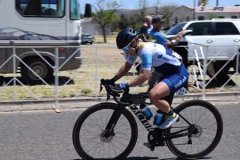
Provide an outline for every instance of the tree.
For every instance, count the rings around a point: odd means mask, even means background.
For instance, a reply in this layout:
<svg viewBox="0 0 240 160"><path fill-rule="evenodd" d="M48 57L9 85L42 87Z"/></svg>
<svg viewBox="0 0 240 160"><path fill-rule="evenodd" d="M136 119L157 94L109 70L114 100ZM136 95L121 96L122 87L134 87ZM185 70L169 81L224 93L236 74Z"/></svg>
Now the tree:
<svg viewBox="0 0 240 160"><path fill-rule="evenodd" d="M117 15L115 13L118 7L119 9L120 5L115 1L113 1L106 3L105 4L105 0L98 0L97 4L94 7L96 11L93 15L93 21L100 25L102 31L104 42L105 43L107 43L106 32L106 28L112 26L120 20L120 17ZM105 6L108 9L106 10L105 11Z"/></svg>
<svg viewBox="0 0 240 160"><path fill-rule="evenodd" d="M160 15L162 15L162 18L165 19L164 25L164 29L165 28L169 27L169 20L172 15L174 9L176 9L177 5L176 6L173 2L173 4L170 4L160 7L159 10Z"/></svg>
<svg viewBox="0 0 240 160"><path fill-rule="evenodd" d="M208 4L208 0L199 0L198 2L198 6L202 6L200 5L205 6Z"/></svg>
<svg viewBox="0 0 240 160"><path fill-rule="evenodd" d="M147 2L147 0L139 0L140 16L143 18L145 16L146 16Z"/></svg>

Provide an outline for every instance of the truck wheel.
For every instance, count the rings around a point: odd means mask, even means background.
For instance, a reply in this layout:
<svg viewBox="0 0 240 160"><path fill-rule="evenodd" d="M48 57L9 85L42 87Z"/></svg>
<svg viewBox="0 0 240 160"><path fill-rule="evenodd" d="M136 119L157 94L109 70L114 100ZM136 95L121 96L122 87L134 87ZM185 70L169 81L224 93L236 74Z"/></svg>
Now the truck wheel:
<svg viewBox="0 0 240 160"><path fill-rule="evenodd" d="M39 78L40 77L47 82L50 82L48 81L53 80L53 69L45 62L40 58L36 57L32 57L25 60L23 61L28 65L26 66L23 64L22 63L21 69L21 73L23 80L26 84L40 84L44 82ZM36 74L34 74L30 69L29 71L28 67L32 69ZM39 77L37 75L38 73Z"/></svg>

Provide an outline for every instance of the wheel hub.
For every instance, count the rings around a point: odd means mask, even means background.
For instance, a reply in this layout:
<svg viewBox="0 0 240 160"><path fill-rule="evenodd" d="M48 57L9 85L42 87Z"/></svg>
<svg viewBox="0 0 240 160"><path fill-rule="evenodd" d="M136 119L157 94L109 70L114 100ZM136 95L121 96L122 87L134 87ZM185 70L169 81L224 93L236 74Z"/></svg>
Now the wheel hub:
<svg viewBox="0 0 240 160"><path fill-rule="evenodd" d="M201 136L202 132L202 128L199 126L195 126L197 125L193 126L192 131L192 137L197 138Z"/></svg>
<svg viewBox="0 0 240 160"><path fill-rule="evenodd" d="M41 64L37 64L37 63L31 66L31 67L35 73L39 75L40 77L45 78L46 76L46 72L45 71L46 69ZM33 72L29 71L29 76L32 78L30 79L38 80L39 79Z"/></svg>
<svg viewBox="0 0 240 160"><path fill-rule="evenodd" d="M108 143L112 141L113 137L115 134L113 133L107 133L107 132L105 129L100 135L100 140L103 142ZM109 134L108 136L106 135Z"/></svg>

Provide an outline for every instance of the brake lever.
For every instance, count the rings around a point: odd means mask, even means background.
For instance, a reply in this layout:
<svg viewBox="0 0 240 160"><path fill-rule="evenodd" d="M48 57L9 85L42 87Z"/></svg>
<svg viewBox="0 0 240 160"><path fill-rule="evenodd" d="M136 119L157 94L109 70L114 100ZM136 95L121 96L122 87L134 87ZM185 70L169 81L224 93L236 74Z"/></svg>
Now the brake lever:
<svg viewBox="0 0 240 160"><path fill-rule="evenodd" d="M123 91L119 92L114 92L114 86L110 85L109 87L106 83L105 85L105 80L103 79L101 79L100 88L100 92L99 93L102 91L103 87L104 86L106 90L107 94L107 98L106 101L108 101L109 100L112 95L115 100L116 97L120 97L120 93ZM129 92L129 89L128 90Z"/></svg>
<svg viewBox="0 0 240 160"><path fill-rule="evenodd" d="M107 91L107 88L106 88L104 79L101 79L100 88L99 94L102 90L103 88L103 84L105 87ZM107 92L107 97L106 101L108 101L110 99L110 95L108 91Z"/></svg>

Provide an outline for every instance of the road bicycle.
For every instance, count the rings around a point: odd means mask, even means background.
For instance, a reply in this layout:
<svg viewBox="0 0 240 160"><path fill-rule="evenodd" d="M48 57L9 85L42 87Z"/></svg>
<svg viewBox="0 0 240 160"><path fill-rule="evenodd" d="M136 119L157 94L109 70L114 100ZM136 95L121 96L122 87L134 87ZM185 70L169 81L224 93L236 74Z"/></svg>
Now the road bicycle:
<svg viewBox="0 0 240 160"><path fill-rule="evenodd" d="M138 133L138 128L134 114L144 126L148 132L148 147L153 151L157 147L162 146L167 146L174 155L185 159L195 159L204 157L214 150L220 141L223 131L223 123L221 115L215 106L206 101L200 100L191 100L183 103L173 109L181 118L169 128L162 130L158 128L154 128L150 121L144 116L138 106L144 103L149 105L146 99L149 98L147 93L130 94L129 90L123 91L116 90L113 86L106 84L102 78L101 83L101 91L103 87L106 89L108 100L112 95L114 102L106 102L97 104L87 109L80 115L75 124L73 131L73 143L77 152L84 160L107 159L122 160L126 159L133 149L137 141Z"/></svg>

